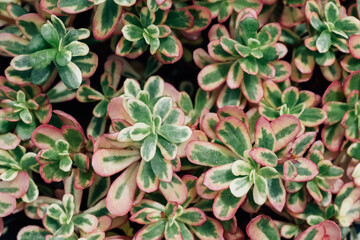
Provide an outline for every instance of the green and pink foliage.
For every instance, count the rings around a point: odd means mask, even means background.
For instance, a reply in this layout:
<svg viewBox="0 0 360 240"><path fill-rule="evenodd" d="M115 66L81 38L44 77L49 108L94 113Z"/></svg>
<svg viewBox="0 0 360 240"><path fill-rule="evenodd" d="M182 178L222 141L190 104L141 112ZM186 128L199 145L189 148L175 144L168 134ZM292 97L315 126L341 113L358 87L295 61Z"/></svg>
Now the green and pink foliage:
<svg viewBox="0 0 360 240"><path fill-rule="evenodd" d="M0 133L4 134L15 130L16 135L22 140L26 140L30 139L31 134L38 125L48 123L51 117L52 107L47 96L43 94L40 87L28 83L20 86L7 81L5 77L0 77L0 86L1 104L0 116L1 128ZM10 136L6 141L2 140L3 144L9 144L8 149L12 144L13 148L19 141L15 138Z"/></svg>
<svg viewBox="0 0 360 240"><path fill-rule="evenodd" d="M84 239L93 240L91 239L101 240L105 239L105 232L123 225L128 220L127 216L121 217L117 217L110 214L106 208L104 200L100 200L105 196L110 184L110 179L98 177L90 188L89 194L87 196L87 210L81 211L80 207L82 201L85 200L83 190L74 188L75 176L72 175L64 181L64 188L65 192L61 192L57 198L45 197L40 197L32 203L28 203L25 207L25 214L32 219L42 220L44 228L28 229L26 226L19 234L17 238L23 232L25 240L26 235L35 230L36 239ZM40 235L40 233L44 233L44 236Z"/></svg>
<svg viewBox="0 0 360 240"><path fill-rule="evenodd" d="M82 129L75 119L68 115L59 111L55 111L56 115L61 119L64 125L60 129L54 126L47 124L42 125L35 129L31 136L31 141L39 150L36 156L36 160L40 165L39 171L41 176L46 183L57 182L61 181L69 176L73 172L75 175L75 180L74 184L76 188L81 189L89 187L94 180L95 175L92 169L89 156L89 152L86 148L87 140ZM72 167L76 165L76 169Z"/></svg>
<svg viewBox="0 0 360 240"><path fill-rule="evenodd" d="M263 5L262 1L256 0L236 0L232 1L212 0L196 0L194 1L196 5L203 6L210 10L211 14L211 18L217 18L218 22L221 23L225 22L231 15L233 12L237 13L242 10L247 8L251 8L254 9L258 14L261 10Z"/></svg>
<svg viewBox="0 0 360 240"><path fill-rule="evenodd" d="M282 156L279 161L283 163L283 175L286 182L286 189L288 193L286 204L287 209L294 213L300 213L304 212L307 206L307 197L311 196L314 201L321 206L328 207L332 200L332 194L336 194L343 183L342 178L344 171L341 167L335 166L330 159L325 158L329 156L325 153L325 148L323 144L320 140L315 142L316 132L306 132L295 139L293 143L283 151L280 152Z"/></svg>
<svg viewBox="0 0 360 240"><path fill-rule="evenodd" d="M360 29L360 20L352 16L347 16L343 7L338 0L327 1L319 3L312 0L306 2L305 10L306 20L309 30L303 44L294 51L293 62L294 65L293 70L298 71L301 77L294 77L294 79L299 78L299 81L305 81L310 79L305 75L312 74L315 66L317 63L319 65L323 75L329 81L341 80L341 70L339 62L334 54L338 52L344 55L349 52L350 40L351 36L357 33ZM341 61L341 65L344 69L353 71L346 67L352 55L348 55Z"/></svg>
<svg viewBox="0 0 360 240"><path fill-rule="evenodd" d="M83 77L90 77L96 70L98 59L96 54L89 52L89 48L86 44L79 41L88 38L90 34L89 30L85 29L67 29L62 21L54 15L51 16L51 21L47 21L39 15L30 13L22 16L17 19L17 26L25 38L21 38L15 35L10 35L7 33L2 33L11 41L15 37L24 50L18 53L20 47L12 46L16 49L8 49L6 42L3 42L0 47L1 51L9 52L9 56L14 56L9 66L6 70L6 75L9 80L16 83L31 82L37 85L45 85L51 83L55 76L57 70L61 79L67 88L72 89L76 89L80 86Z"/></svg>
<svg viewBox="0 0 360 240"><path fill-rule="evenodd" d="M322 138L325 145L330 151L337 151L340 149L344 136L348 141L358 142L360 139L359 116L359 110L360 72L359 70L347 76L342 85L340 82L333 82L327 89L322 98L323 108L326 112L328 116L324 123L326 125L322 131Z"/></svg>
<svg viewBox="0 0 360 240"><path fill-rule="evenodd" d="M326 112L322 109L316 107L319 103L320 97L312 92L305 90L300 90L295 87L291 86L287 80L280 88L275 82L267 80L263 82L264 96L261 101L259 105L259 110L260 114L270 120L273 120L284 114L288 114L292 115L296 117L300 120L301 124L302 131L300 132L305 132L305 127L311 129L318 130L318 126L324 122L327 117Z"/></svg>
<svg viewBox="0 0 360 240"><path fill-rule="evenodd" d="M149 45L150 53L159 61L166 64L173 63L179 60L183 54L183 48L182 44L175 34L175 30L181 30L189 34L197 33L208 26L210 22L210 14L208 9L197 6L191 6L184 8L179 8L171 10L160 8L154 11L153 7L146 6L145 3L141 1L135 5L132 13L128 11L121 16L121 22L123 26L121 31L123 35L118 43L116 47L116 54L120 56L125 56L132 59L136 58L144 53ZM151 0L157 9L155 0ZM164 4L170 4L166 0Z"/></svg>
<svg viewBox="0 0 360 240"><path fill-rule="evenodd" d="M16 198L21 198L25 202L29 203L37 199L39 192L38 188L36 184L32 178L33 173L39 173L39 165L36 160L36 154L32 152L26 152L26 149L22 146L18 146L12 150L6 150L0 149L1 160L0 161L0 180L1 178L0 187L0 192L4 194L9 194Z"/></svg>
<svg viewBox="0 0 360 240"><path fill-rule="evenodd" d="M239 105L245 100L244 97L251 103L258 103L263 96L263 89L261 85L261 79L271 79L277 82L281 82L287 79L290 75L290 65L286 62L279 59L286 55L287 49L284 44L278 43L281 33L281 27L276 23L271 23L264 26L259 30L259 23L257 13L252 9L245 9L238 13L235 23L234 34L230 34L223 25L214 25L209 33L208 53L200 49L194 51L194 59L196 64L202 69L198 76L198 82L200 87L205 91L212 91L216 89L221 88L220 96L231 100ZM227 103L221 105L230 104Z"/></svg>
<svg viewBox="0 0 360 240"><path fill-rule="evenodd" d="M93 116L88 126L87 131L87 135L95 138L95 139L101 135L105 132L106 123L109 117L107 111L108 105L112 98L119 96L123 91L118 89L123 68L123 64L115 58L110 58L104 65L104 72L101 76L100 83L102 92L100 92L90 86L91 85L84 84L80 86L76 93L76 99L80 102L98 102L93 111Z"/></svg>
<svg viewBox="0 0 360 240"><path fill-rule="evenodd" d="M275 168L278 164L278 158L275 153L290 143L297 135L300 131L300 122L296 117L289 115L284 115L271 122L262 117L257 120L254 129L250 130L248 116L239 108L234 107L232 108L225 107L218 110L218 122L215 127L214 131L216 138L222 145L217 143L202 141L191 141L187 147L187 156L190 161L195 164L211 167L205 174L201 183L211 190L218 192L214 200L213 209L214 215L221 220L228 220L233 217L236 211L248 196L247 201L251 202L253 210L258 205L262 205L268 200L273 208L281 212L285 204L286 196L285 189L279 173ZM250 132L254 132L254 137L250 138ZM273 188L278 190L273 192ZM249 192L253 196L249 197Z"/></svg>
<svg viewBox="0 0 360 240"><path fill-rule="evenodd" d="M202 210L192 205L198 201L197 198L196 186L197 178L190 175L185 175L182 179L187 187L187 194L186 201L181 205L175 202L169 202L165 205L152 200L144 199L135 205L133 207L130 220L139 224L146 225L136 234L134 239L162 239L164 236L166 240L174 239L194 239L195 236L200 239L220 239L223 234L223 229L220 223L216 220L210 217L206 216Z"/></svg>
<svg viewBox="0 0 360 240"><path fill-rule="evenodd" d="M124 83L124 94L119 97L112 99L108 107L110 117L112 121L112 132L98 139L92 161L92 165L96 173L102 176L110 176L121 171L124 171L113 183L107 196L107 206L111 213L122 216L130 210L133 202L137 197L141 198L144 192L153 192L159 189L168 201L172 201L182 204L185 200L186 187L182 181L174 172L179 170L180 160L177 155L180 144L187 141L192 133L191 129L183 125L185 121L185 114L177 107L170 94L168 87L160 77L152 76L146 82L142 91L139 83L133 79L127 79ZM127 203L119 207L119 203Z"/></svg>

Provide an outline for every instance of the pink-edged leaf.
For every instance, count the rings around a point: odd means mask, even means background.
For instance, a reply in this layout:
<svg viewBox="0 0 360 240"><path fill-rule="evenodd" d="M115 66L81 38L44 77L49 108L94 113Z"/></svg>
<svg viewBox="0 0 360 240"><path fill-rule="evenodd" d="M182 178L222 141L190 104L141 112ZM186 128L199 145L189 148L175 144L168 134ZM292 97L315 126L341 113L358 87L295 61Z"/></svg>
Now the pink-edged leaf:
<svg viewBox="0 0 360 240"><path fill-rule="evenodd" d="M203 211L198 208L193 207L185 209L181 215L177 217L177 220L192 226L200 226L205 223L206 219L206 216Z"/></svg>
<svg viewBox="0 0 360 240"><path fill-rule="evenodd" d="M189 34L194 33L196 33L203 30L208 27L211 21L211 12L206 7L194 5L190 5L192 6L188 6L187 9L194 18L193 21L193 25L190 29L186 29L185 32Z"/></svg>
<svg viewBox="0 0 360 240"><path fill-rule="evenodd" d="M343 142L344 134L345 136L345 131L343 127L342 127L340 123L339 123L328 126L326 126L322 129L321 136L324 144L329 150L334 152L339 150Z"/></svg>
<svg viewBox="0 0 360 240"><path fill-rule="evenodd" d="M340 80L342 76L341 67L338 61L336 60L333 65L327 66L320 66L320 69L323 75L327 80L332 82L334 81L338 81Z"/></svg>
<svg viewBox="0 0 360 240"><path fill-rule="evenodd" d="M242 92L248 101L252 103L259 103L261 100L263 96L263 89L261 85L261 78L257 75L252 75L245 73L244 76L243 83L241 84L241 88Z"/></svg>
<svg viewBox="0 0 360 240"><path fill-rule="evenodd" d="M0 134L0 148L6 150L11 150L16 148L19 144L21 140L18 136L12 133L7 133L3 134Z"/></svg>
<svg viewBox="0 0 360 240"><path fill-rule="evenodd" d="M303 45L297 48L294 53L294 63L296 67L300 72L304 74L308 74L312 73L315 67L315 61L313 53Z"/></svg>
<svg viewBox="0 0 360 240"><path fill-rule="evenodd" d="M287 209L294 213L301 213L305 210L307 203L306 195L306 191L305 188L301 188L300 190L294 193L289 193L287 194L286 205Z"/></svg>
<svg viewBox="0 0 360 240"><path fill-rule="evenodd" d="M351 35L349 39L349 48L351 55L355 58L360 59L360 35Z"/></svg>
<svg viewBox="0 0 360 240"><path fill-rule="evenodd" d="M207 217L205 222L200 226L190 226L190 228L192 231L198 238L206 240L213 240L220 239L223 235L224 230L220 223L215 219L210 217Z"/></svg>
<svg viewBox="0 0 360 240"><path fill-rule="evenodd" d="M336 101L341 102L345 100L345 95L344 95L341 82L337 81L333 82L327 87L327 88L322 97L322 105L324 105L329 102L332 101Z"/></svg>
<svg viewBox="0 0 360 240"><path fill-rule="evenodd" d="M236 197L231 193L230 189L226 189L219 192L214 201L213 208L213 212L217 219L222 220L222 221L231 219L235 214L237 210L244 201L246 199L246 195L240 198Z"/></svg>
<svg viewBox="0 0 360 240"><path fill-rule="evenodd" d="M98 223L98 218L91 214L87 214L83 213L84 214L81 214L74 216L72 220L75 225L76 226L83 231L87 233L93 232L93 231L97 229Z"/></svg>
<svg viewBox="0 0 360 240"><path fill-rule="evenodd" d="M292 162L295 166L297 170L297 174L295 178L290 181L297 182L304 182L309 181L315 177L319 172L317 165L313 162L312 161L305 158L297 158L293 160L291 160Z"/></svg>
<svg viewBox="0 0 360 240"><path fill-rule="evenodd" d="M244 75L243 71L240 66L240 62L239 61L235 61L231 66L229 70L229 72L226 78L226 82L230 89L234 89L240 87L244 77Z"/></svg>
<svg viewBox="0 0 360 240"><path fill-rule="evenodd" d="M211 64L215 62L205 50L201 48L197 48L193 53L193 58L195 63L198 67L202 69L203 68L206 66Z"/></svg>
<svg viewBox="0 0 360 240"><path fill-rule="evenodd" d="M228 73L231 66L231 64L227 63L216 63L205 66L198 75L198 83L201 88L205 91L211 91L217 88L226 81L226 78Z"/></svg>
<svg viewBox="0 0 360 240"><path fill-rule="evenodd" d="M263 215L259 215L250 221L248 225L246 227L246 232L250 239L253 240L261 239L276 240L276 239L280 240L280 235L276 226L274 222L269 216Z"/></svg>
<svg viewBox="0 0 360 240"><path fill-rule="evenodd" d="M323 198L321 191L319 187L315 181L310 181L306 183L306 188L313 199L317 202L322 202Z"/></svg>
<svg viewBox="0 0 360 240"><path fill-rule="evenodd" d="M314 142L316 137L316 132L307 132L296 139L293 144L291 153L292 153L293 156L302 156L309 148Z"/></svg>
<svg viewBox="0 0 360 240"><path fill-rule="evenodd" d="M220 119L223 119L227 117L234 117L240 120L244 123L247 128L249 128L249 123L248 118L243 109L241 106L233 106L229 105L231 106L225 106L221 108L218 109L217 114Z"/></svg>
<svg viewBox="0 0 360 240"><path fill-rule="evenodd" d="M275 77L270 79L273 81L276 82L282 82L289 78L291 73L291 66L288 62L280 60L275 61L271 62L275 69Z"/></svg>
<svg viewBox="0 0 360 240"><path fill-rule="evenodd" d="M267 198L269 201L272 207L276 209L280 213L283 209L285 205L286 201L286 191L282 181L281 178L278 177L278 178L267 179L267 185L268 189Z"/></svg>
<svg viewBox="0 0 360 240"><path fill-rule="evenodd" d="M203 173L198 179L198 181L196 183L196 191L198 195L205 199L214 199L216 197L217 193L216 191L213 191L208 188L203 184L205 173Z"/></svg>
<svg viewBox="0 0 360 240"><path fill-rule="evenodd" d="M19 232L18 231L17 238L19 240L25 240L29 239L29 236L31 236L31 239L46 239L46 236L50 234L48 231L38 226L31 225L23 227Z"/></svg>
<svg viewBox="0 0 360 240"><path fill-rule="evenodd" d="M211 168L211 169L206 172L204 177L203 184L210 189L214 191L217 191L226 189L229 187L232 180L236 179L236 177L232 172L232 163L231 163L223 165Z"/></svg>
<svg viewBox="0 0 360 240"><path fill-rule="evenodd" d="M16 19L16 24L21 32L29 39L33 39L31 38L40 33L40 29L42 25L46 23L46 21L44 18L37 14L33 13L29 13L21 16Z"/></svg>
<svg viewBox="0 0 360 240"><path fill-rule="evenodd" d="M263 117L260 117L256 123L255 126L254 139L255 137L255 146L265 148L270 150L273 151L275 147L276 140L275 135L271 126L270 122Z"/></svg>
<svg viewBox="0 0 360 240"><path fill-rule="evenodd" d="M15 57L15 56L23 54L28 52L27 47L29 41L14 34L8 33L1 33L0 36L0 52L5 53L6 55Z"/></svg>
<svg viewBox="0 0 360 240"><path fill-rule="evenodd" d="M329 220L325 220L318 224L319 225L323 227L324 227L326 235L329 236L329 240L340 240L342 239L341 230L339 227L339 225L334 222Z"/></svg>
<svg viewBox="0 0 360 240"><path fill-rule="evenodd" d="M46 149L55 148L55 142L58 140L65 140L65 139L62 134L61 130L51 125L41 125L32 133L31 140L33 144L37 147L41 149Z"/></svg>
<svg viewBox="0 0 360 240"><path fill-rule="evenodd" d="M249 153L252 158L253 159L258 163L263 166L271 166L273 167L277 165L277 157L274 152L268 149L260 147L256 147L256 148L251 149Z"/></svg>
<svg viewBox="0 0 360 240"><path fill-rule="evenodd" d="M134 162L140 159L140 152L136 150L128 150L124 149L120 150L116 149L100 149L94 153L92 160L92 165L95 172L101 176L110 176L116 173L121 171L126 168Z"/></svg>
<svg viewBox="0 0 360 240"><path fill-rule="evenodd" d="M209 113L205 115L201 122L200 127L202 131L204 131L207 136L212 139L215 139L216 137L215 129L216 125L219 121L219 119L216 113Z"/></svg>
<svg viewBox="0 0 360 240"><path fill-rule="evenodd" d="M248 129L242 121L237 118L233 117L229 117L221 120L217 125L215 130L218 138L230 149L239 156L244 156L244 151L251 149L251 142Z"/></svg>
<svg viewBox="0 0 360 240"><path fill-rule="evenodd" d="M360 70L359 70L352 73L344 80L343 87L344 92L346 96L349 96L352 91L355 90L360 91Z"/></svg>
<svg viewBox="0 0 360 240"><path fill-rule="evenodd" d="M11 196L16 198L20 198L21 197L25 194L28 189L29 185L29 176L26 172L20 171L14 179L10 181L1 181L0 184L0 193L6 193Z"/></svg>
<svg viewBox="0 0 360 240"><path fill-rule="evenodd" d="M174 173L172 179L169 183L160 181L159 189L163 195L167 200L168 201L176 202L176 203L180 204L184 203L187 197L187 190L186 186L180 178L175 174Z"/></svg>
<svg viewBox="0 0 360 240"><path fill-rule="evenodd" d="M172 223L168 221L166 224L165 229L164 235L165 239L170 240L182 239L181 230L177 220Z"/></svg>
<svg viewBox="0 0 360 240"><path fill-rule="evenodd" d="M196 187L196 185L198 178L194 176L190 175L184 175L182 178L183 183L186 185L188 191L187 192L187 196L186 200L182 205L183 208L185 208L191 203L192 203L197 196Z"/></svg>
<svg viewBox="0 0 360 240"><path fill-rule="evenodd" d="M136 175L136 181L137 185L142 191L147 192L153 192L157 190L159 186L160 181L159 180L156 176L152 169L151 164L150 162L147 162L143 160L140 163L139 169Z"/></svg>
<svg viewBox="0 0 360 240"><path fill-rule="evenodd" d="M121 16L122 8L122 7L117 4L113 1L105 1L105 2L98 5L93 18L93 29L94 37L97 39L101 40L106 38L112 34L118 24L119 21Z"/></svg>
<svg viewBox="0 0 360 240"><path fill-rule="evenodd" d="M6 193L1 192L1 189L0 191L0 217L5 217L9 215L15 210L16 206L16 198Z"/></svg>
<svg viewBox="0 0 360 240"><path fill-rule="evenodd" d="M309 238L316 240L319 240L324 238L326 233L324 227L318 224L319 225L317 225L310 227L306 230L298 235L295 239L296 240L305 240Z"/></svg>
<svg viewBox="0 0 360 240"><path fill-rule="evenodd" d="M144 226L144 227L137 232L134 238L134 240L150 239L155 240L160 240L163 238L166 222L167 221L158 221L156 223Z"/></svg>
<svg viewBox="0 0 360 240"><path fill-rule="evenodd" d="M106 206L109 212L117 216L122 216L126 214L131 210L135 195L137 187L136 182L136 173L139 167L139 163L134 163L124 171L112 184L107 195L106 200Z"/></svg>
<svg viewBox="0 0 360 240"><path fill-rule="evenodd" d="M289 160L290 161L286 161L283 166L283 174L286 181L290 181L294 179L296 177L297 173L297 169L293 162Z"/></svg>
<svg viewBox="0 0 360 240"><path fill-rule="evenodd" d="M275 149L274 150L276 151L282 148L292 141L297 135L300 131L300 121L295 116L289 115L283 115L272 122L271 121L271 126L274 132L276 139Z"/></svg>
<svg viewBox="0 0 360 240"><path fill-rule="evenodd" d="M235 162L238 158L234 153L227 148L223 146L218 144L201 141L193 141L188 144L186 150L189 161L195 164L206 166L220 166L229 163Z"/></svg>

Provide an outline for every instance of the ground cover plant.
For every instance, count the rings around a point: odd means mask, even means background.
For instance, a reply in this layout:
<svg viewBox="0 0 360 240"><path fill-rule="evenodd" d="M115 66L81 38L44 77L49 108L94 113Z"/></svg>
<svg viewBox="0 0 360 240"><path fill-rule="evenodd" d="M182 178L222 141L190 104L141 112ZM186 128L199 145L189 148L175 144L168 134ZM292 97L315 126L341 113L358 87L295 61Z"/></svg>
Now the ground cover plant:
<svg viewBox="0 0 360 240"><path fill-rule="evenodd" d="M0 239L35 240L247 240L262 240L293 239L298 240L353 240L360 238L360 0L46 0L0 0Z"/></svg>

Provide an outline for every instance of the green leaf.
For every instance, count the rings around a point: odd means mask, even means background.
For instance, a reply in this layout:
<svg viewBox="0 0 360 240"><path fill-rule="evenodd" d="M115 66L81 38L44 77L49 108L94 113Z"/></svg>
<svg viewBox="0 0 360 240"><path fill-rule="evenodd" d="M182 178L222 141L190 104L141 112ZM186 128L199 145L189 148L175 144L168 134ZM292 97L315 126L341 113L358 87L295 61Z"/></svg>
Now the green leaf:
<svg viewBox="0 0 360 240"><path fill-rule="evenodd" d="M316 42L316 46L318 50L320 53L324 53L328 51L330 49L331 45L331 33L329 31L325 30L326 31L323 31L317 39Z"/></svg>
<svg viewBox="0 0 360 240"><path fill-rule="evenodd" d="M275 153L268 149L260 147L256 147L256 148L251 149L249 153L253 160L254 160L258 163L263 166L268 166L275 167L277 164L277 157L275 154Z"/></svg>
<svg viewBox="0 0 360 240"><path fill-rule="evenodd" d="M222 221L231 219L235 214L237 210L243 202L245 199L245 197L239 198L235 197L231 192L229 188L219 192L219 193L215 199L213 207L213 212L217 219L222 220Z"/></svg>
<svg viewBox="0 0 360 240"><path fill-rule="evenodd" d="M331 2L328 2L325 6L325 12L324 10L326 20L329 22L335 23L338 19L340 14L340 12L338 8L335 3Z"/></svg>
<svg viewBox="0 0 360 240"><path fill-rule="evenodd" d="M95 38L101 40L107 38L115 29L118 23L121 16L122 8L122 7L117 4L113 1L105 1L97 6L97 8L95 12L94 19L93 33Z"/></svg>
<svg viewBox="0 0 360 240"><path fill-rule="evenodd" d="M205 186L212 190L217 191L229 188L230 185L236 177L233 173L232 170L232 163L231 163L220 166L218 166L214 167L207 171L204 177L204 181L203 182Z"/></svg>
<svg viewBox="0 0 360 240"><path fill-rule="evenodd" d="M153 110L154 116L160 116L163 121L169 114L171 110L172 106L172 99L169 97L163 97L159 99L154 106Z"/></svg>
<svg viewBox="0 0 360 240"><path fill-rule="evenodd" d="M217 124L216 130L216 134L219 139L230 149L239 156L244 157L244 151L251 149L251 143L249 134L248 130L245 125L242 121L234 117L230 117L222 120Z"/></svg>
<svg viewBox="0 0 360 240"><path fill-rule="evenodd" d="M280 240L280 236L276 226L273 220L269 217L265 215L259 215L250 221L246 228L246 232L248 236L249 236L251 240L260 239L276 240L276 239Z"/></svg>
<svg viewBox="0 0 360 240"><path fill-rule="evenodd" d="M192 133L191 129L189 127L185 126L168 125L164 125L160 127L160 129L156 132L160 135L169 141L173 143L181 143L187 141L190 137Z"/></svg>
<svg viewBox="0 0 360 240"><path fill-rule="evenodd" d="M123 36L124 36L126 40L133 42L135 42L143 38L143 32L145 32L141 28L134 25L125 25L122 29Z"/></svg>
<svg viewBox="0 0 360 240"><path fill-rule="evenodd" d="M48 235L51 233L46 230L37 226L28 226L24 227L19 231L17 235L17 239L22 240L36 239L41 240L45 240L47 235Z"/></svg>
<svg viewBox="0 0 360 240"><path fill-rule="evenodd" d="M258 121L256 122L255 127L255 146L265 148L270 150L273 151L275 147L276 138L274 133L269 122L263 117L260 117Z"/></svg>
<svg viewBox="0 0 360 240"><path fill-rule="evenodd" d="M127 102L127 111L129 115L134 121L138 123L139 122L144 123L148 125L152 125L152 119L150 110L142 101L135 99L129 99Z"/></svg>
<svg viewBox="0 0 360 240"><path fill-rule="evenodd" d="M193 26L193 18L189 11L186 9L177 9L175 10L170 10L164 24L168 26L173 29L187 29Z"/></svg>
<svg viewBox="0 0 360 240"><path fill-rule="evenodd" d="M220 166L229 163L235 162L238 158L234 153L223 146L218 144L200 141L191 141L187 147L187 156L190 162L200 165L209 166Z"/></svg>
<svg viewBox="0 0 360 240"><path fill-rule="evenodd" d="M231 66L231 64L227 63L216 63L208 65L206 67L202 69L198 75L198 82L200 87L205 91L209 91L213 90L217 88L223 83L227 80L226 79L228 73Z"/></svg>
<svg viewBox="0 0 360 240"><path fill-rule="evenodd" d="M170 182L172 179L172 172L173 174L172 166L171 162L164 159L164 158L161 154L160 150L158 148L153 158L151 159L150 164L151 162L151 167L156 176L162 181L166 182Z"/></svg>
<svg viewBox="0 0 360 240"><path fill-rule="evenodd" d="M75 63L71 62L68 65L64 66L60 66L56 67L58 68L59 75L65 86L71 89L76 89L80 87L82 80L82 76L81 72L79 68Z"/></svg>
<svg viewBox="0 0 360 240"><path fill-rule="evenodd" d="M49 43L49 44L55 48L58 48L59 42L59 35L57 31L52 24L48 22L49 23L44 24L41 28L41 34L45 41Z"/></svg>
<svg viewBox="0 0 360 240"><path fill-rule="evenodd" d="M141 157L146 161L150 161L155 155L156 151L156 147L157 143L158 135L152 133L146 137L143 142L140 149Z"/></svg>
<svg viewBox="0 0 360 240"><path fill-rule="evenodd" d="M190 224L190 228L195 235L201 239L205 239L214 240L221 238L222 234L223 236L223 231L224 231L221 225L218 221L213 218L209 217L207 217L205 222L202 225L198 226L191 226ZM183 238L184 236L182 232Z"/></svg>
<svg viewBox="0 0 360 240"><path fill-rule="evenodd" d="M137 190L136 179L136 175L139 165L134 163L123 172L112 184L108 192L106 199L106 206L109 212L117 216L122 216L126 214L131 210L135 196L136 188Z"/></svg>

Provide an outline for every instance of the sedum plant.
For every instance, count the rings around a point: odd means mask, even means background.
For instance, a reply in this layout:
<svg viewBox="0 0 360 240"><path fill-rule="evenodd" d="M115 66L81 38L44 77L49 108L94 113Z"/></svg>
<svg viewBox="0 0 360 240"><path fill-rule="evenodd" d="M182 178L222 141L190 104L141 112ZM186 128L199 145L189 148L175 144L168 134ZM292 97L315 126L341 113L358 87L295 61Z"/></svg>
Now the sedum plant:
<svg viewBox="0 0 360 240"><path fill-rule="evenodd" d="M183 126L185 118L184 113L178 108L174 108L172 98L166 95L164 81L158 75L148 78L142 91L138 82L132 79L127 79L124 83L124 94L112 100L108 107L110 117L113 122L114 133L108 136L108 140L98 139L98 147L92 159L92 165L96 173L102 176L110 176L124 170L110 188L107 198L107 207L111 213L122 216L131 209L131 205L138 193L136 189L146 192L153 192L159 189L168 201L183 203L185 199L186 186L174 172L181 167L177 155L178 145L188 140L192 132L189 127ZM129 194L119 194L126 184ZM125 200L130 203L121 207L117 205Z"/></svg>
<svg viewBox="0 0 360 240"><path fill-rule="evenodd" d="M1 132L4 133L9 132L15 129L16 134L23 140L29 140L33 131L34 131L37 126L48 123L51 117L52 106L49 104L49 100L46 95L41 92L41 88L31 84L27 84L20 86L13 84L7 82L5 78L1 78L0 94L1 94L1 124L2 128Z"/></svg>
<svg viewBox="0 0 360 240"><path fill-rule="evenodd" d="M144 199L134 206L130 220L140 224L146 225L136 234L135 239L158 239L164 237L168 239L188 238L191 239L195 236L201 239L218 239L222 234L223 230L219 222L212 218L206 216L204 212L198 208L188 206L196 199L196 192L195 185L197 178L189 175L186 175L182 178L187 187L187 200L181 205L175 202L168 202L165 206L152 200Z"/></svg>
<svg viewBox="0 0 360 240"><path fill-rule="evenodd" d="M327 113L328 117L325 122L326 127L322 130L322 138L324 143L330 150L334 151L339 150L343 137L351 141L359 141L359 136L360 132L358 115L359 93L360 88L357 84L360 76L360 72L358 71L348 76L342 85L340 82L333 82L327 89L323 98L324 107L323 108ZM343 93L341 88L345 91Z"/></svg>
<svg viewBox="0 0 360 240"><path fill-rule="evenodd" d="M29 43L28 48L28 54L21 54L12 59L11 65L15 70L25 72L28 74L31 82L37 85L40 85L47 81L51 74L54 68L56 68L59 74L60 78L66 86L71 89L76 89L81 85L83 73L79 67L82 61L87 61L95 67L97 64L97 58L93 58L89 51L89 47L84 43L78 41L89 37L90 33L88 29L73 29L67 30L63 22L53 14L50 21L43 24L38 31L38 33L32 32L33 37ZM31 31L29 28L24 30Z"/></svg>
<svg viewBox="0 0 360 240"><path fill-rule="evenodd" d="M222 26L219 26L212 31L210 35L210 42L208 46L208 57L206 53L200 51L196 52L195 58L199 67L203 68L198 75L198 82L200 87L206 91L211 91L221 86L225 83L229 89L226 98L240 98L240 91L234 92L236 88L240 88L242 93L249 102L258 103L263 96L263 90L261 84L261 78L266 79L272 79L278 82L286 80L290 74L290 65L284 61L279 60L287 50L285 46L278 43L281 33L281 27L275 23L268 24L264 26L259 30L259 23L256 12L248 10L243 10L238 14L235 25L236 26L234 36L230 36L226 29Z"/></svg>
<svg viewBox="0 0 360 240"><path fill-rule="evenodd" d="M81 189L89 187L94 180L95 176L90 164L90 159L87 153L85 146L87 140L86 139L82 129L69 125L63 125L60 129L50 125L40 125L33 133L31 137L32 143L41 150L37 154L36 158L40 166L39 170L41 176L45 182L50 183L54 181L57 182L61 181L69 176L74 171L76 180L74 183L75 187ZM73 165L77 167L73 169Z"/></svg>
<svg viewBox="0 0 360 240"><path fill-rule="evenodd" d="M299 91L299 89L295 87L289 86L282 90L272 81L263 81L264 96L259 105L259 110L260 114L270 120L274 120L280 116L285 114L289 114L297 117L300 121L302 129L306 128L316 128L325 121L327 117L326 112L322 109L316 107L318 100L318 96L308 91Z"/></svg>
<svg viewBox="0 0 360 240"><path fill-rule="evenodd" d="M252 193L252 199L247 199L257 205L263 205L268 198L274 208L281 211L285 203L285 190L278 171L274 168L277 164L278 159L274 152L285 146L299 133L300 129L299 121L294 117L290 115L283 115L270 124L265 118L260 118L256 123L255 127L254 144L250 137L247 117L242 110L232 112L239 117L226 117L221 119L215 128L216 136L225 146L214 143L199 141L193 141L188 144L187 149L187 157L192 163L213 167L205 173L203 184L211 190L218 191L214 201L213 210L214 214L218 219L225 220L232 218L239 207L244 201L249 191ZM272 188L279 189L276 195L272 195ZM227 116L226 111L222 114ZM221 118L221 111L218 116Z"/></svg>

